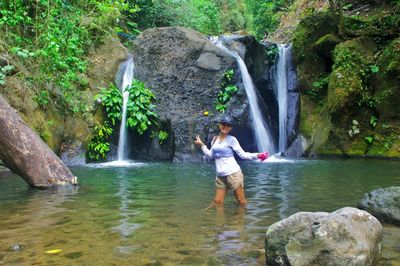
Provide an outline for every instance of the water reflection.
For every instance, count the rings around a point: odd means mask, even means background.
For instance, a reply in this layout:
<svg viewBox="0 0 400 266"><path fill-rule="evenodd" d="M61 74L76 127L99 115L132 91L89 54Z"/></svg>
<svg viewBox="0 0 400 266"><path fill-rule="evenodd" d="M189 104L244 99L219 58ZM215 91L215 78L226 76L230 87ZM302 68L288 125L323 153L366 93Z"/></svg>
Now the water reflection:
<svg viewBox="0 0 400 266"><path fill-rule="evenodd" d="M233 205L226 208L223 206L218 206L215 210L215 223L218 229L215 235L216 255L219 260L223 262L224 265L239 265L238 261L243 261L243 254L240 254L246 245L244 236L245 232L244 227L245 223L246 207L238 206L232 210ZM241 260L236 260L239 256Z"/></svg>
<svg viewBox="0 0 400 266"><path fill-rule="evenodd" d="M118 191L116 194L120 201L121 206L119 207L121 219L119 219L120 224L112 229L120 233L122 238L126 238L133 234L133 232L142 227L137 223L131 222L131 218L139 214L138 210L131 209L130 206L133 202L131 194L131 184L128 179L128 172L125 170L120 170L117 175L115 179L117 182Z"/></svg>

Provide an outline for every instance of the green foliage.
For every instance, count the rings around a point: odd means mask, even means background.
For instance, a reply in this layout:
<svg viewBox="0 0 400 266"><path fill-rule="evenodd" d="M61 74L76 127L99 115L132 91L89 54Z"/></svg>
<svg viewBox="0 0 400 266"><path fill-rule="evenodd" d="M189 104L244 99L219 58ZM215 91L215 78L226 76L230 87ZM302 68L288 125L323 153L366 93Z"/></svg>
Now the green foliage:
<svg viewBox="0 0 400 266"><path fill-rule="evenodd" d="M48 92L46 90L42 89L38 92L37 92L35 96L33 96L33 100L42 108L45 108L49 103L50 98Z"/></svg>
<svg viewBox="0 0 400 266"><path fill-rule="evenodd" d="M379 67L378 66L374 64L375 65L370 65L369 68L370 72L373 73L378 73L379 71Z"/></svg>
<svg viewBox="0 0 400 266"><path fill-rule="evenodd" d="M368 85L368 78L370 74L379 70L376 65L372 64L371 63L373 59L372 54L367 52L367 48L363 47L364 43L362 40L352 41L344 42L336 46L334 53L334 60L333 71L331 75L334 79L330 83L330 89L335 97L330 99L330 103L342 108L347 104L358 104L359 106L364 105L370 108L374 108L376 104L376 100L373 96L373 90Z"/></svg>
<svg viewBox="0 0 400 266"><path fill-rule="evenodd" d="M138 7L123 0L110 1L106 0L76 1L53 0L49 1L19 0L5 0L0 2L0 34L4 39L5 44L4 48L16 56L12 60L21 61L18 65L24 65L33 76L32 82L39 88L46 87L50 82L56 85L49 92L52 101L56 102L60 110L65 112L85 112L87 108L82 94L75 88L86 89L89 84L82 83L81 75L87 71L87 61L85 56L89 47L99 40L103 35L107 34L117 28L117 23L124 14L130 14L136 12Z"/></svg>
<svg viewBox="0 0 400 266"><path fill-rule="evenodd" d="M374 129L376 127L378 120L375 116L371 116L370 120L370 124Z"/></svg>
<svg viewBox="0 0 400 266"><path fill-rule="evenodd" d="M153 102L155 98L153 93L146 87L144 83L140 81L135 79L132 83L131 87L127 89L129 93L129 98L127 106L127 126L135 130L140 134L143 134L149 127L149 126L157 124L156 120L157 116L155 112L155 105L151 102Z"/></svg>
<svg viewBox="0 0 400 266"><path fill-rule="evenodd" d="M256 37L260 39L264 38L266 34L273 32L277 28L280 19L285 9L291 1L279 0L272 1L256 0L246 0L247 9L250 14L251 29L254 33Z"/></svg>
<svg viewBox="0 0 400 266"><path fill-rule="evenodd" d="M324 75L324 76L319 79L319 80L312 83L312 89L306 90L304 93L310 97L314 102L320 104L321 106L324 102L329 81L330 76L328 75Z"/></svg>
<svg viewBox="0 0 400 266"><path fill-rule="evenodd" d="M367 136L364 138L367 143L367 144L371 145L374 140L374 136L372 135L368 136Z"/></svg>
<svg viewBox="0 0 400 266"><path fill-rule="evenodd" d="M234 85L233 85L232 81L234 73L233 69L229 69L224 73L223 80L221 84L221 88L217 95L216 105L215 109L219 112L224 113L226 110L226 105L230 100L234 94L238 91L238 88Z"/></svg>
<svg viewBox="0 0 400 266"><path fill-rule="evenodd" d="M161 130L160 130L158 134L158 137L160 145L161 145L168 139L169 135L169 133L165 131Z"/></svg>
<svg viewBox="0 0 400 266"><path fill-rule="evenodd" d="M19 57L23 59L29 58L30 57L34 57L35 55L35 53L31 52L26 49L23 49L19 47L13 47L12 49L11 47L11 52L15 54Z"/></svg>
<svg viewBox="0 0 400 266"><path fill-rule="evenodd" d="M5 85L5 78L7 74L8 73L12 71L13 69L14 71L14 66L10 65L5 65L7 66L0 67L0 85Z"/></svg>
<svg viewBox="0 0 400 266"><path fill-rule="evenodd" d="M96 101L100 102L105 109L107 116L113 126L115 126L117 122L121 120L122 112L122 103L123 105L122 95L119 89L113 84L111 84L108 89L104 88L101 89L99 94L96 95L95 98Z"/></svg>
<svg viewBox="0 0 400 266"><path fill-rule="evenodd" d="M88 152L87 152L89 159L94 160L105 159L106 155L106 154L110 149L109 138L112 133L113 133L113 129L111 128L107 122L106 122L102 125L96 125L93 130L92 134L94 135L88 144L87 148Z"/></svg>
<svg viewBox="0 0 400 266"><path fill-rule="evenodd" d="M140 8L138 11L130 16L131 20L129 21L134 21L137 23L137 27L141 30L147 29L148 28L159 27L176 25L176 19L183 15L179 13L180 3L172 0L137 0L135 1ZM128 2L133 2L132 0Z"/></svg>
<svg viewBox="0 0 400 266"><path fill-rule="evenodd" d="M208 35L216 35L222 33L221 26L221 22L220 17L219 10L214 0L190 0L184 2L180 9L180 14L186 14L182 18L181 26L191 28Z"/></svg>

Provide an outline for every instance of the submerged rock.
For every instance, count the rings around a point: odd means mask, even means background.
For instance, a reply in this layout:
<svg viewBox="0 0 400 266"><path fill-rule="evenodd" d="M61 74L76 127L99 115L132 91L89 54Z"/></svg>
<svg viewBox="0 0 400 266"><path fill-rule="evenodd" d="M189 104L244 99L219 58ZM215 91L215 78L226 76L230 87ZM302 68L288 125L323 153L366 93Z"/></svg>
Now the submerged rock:
<svg viewBox="0 0 400 266"><path fill-rule="evenodd" d="M393 224L400 225L400 187L391 187L385 188L377 189L365 194L362 200L358 204L358 208L362 209L367 211L373 215L381 221Z"/></svg>
<svg viewBox="0 0 400 266"><path fill-rule="evenodd" d="M382 227L380 223L375 217L364 211L349 207L346 207L331 213L321 212L299 212L270 226L266 233L265 248L267 261L267 265L364 265L374 265L378 260L381 253L382 231Z"/></svg>

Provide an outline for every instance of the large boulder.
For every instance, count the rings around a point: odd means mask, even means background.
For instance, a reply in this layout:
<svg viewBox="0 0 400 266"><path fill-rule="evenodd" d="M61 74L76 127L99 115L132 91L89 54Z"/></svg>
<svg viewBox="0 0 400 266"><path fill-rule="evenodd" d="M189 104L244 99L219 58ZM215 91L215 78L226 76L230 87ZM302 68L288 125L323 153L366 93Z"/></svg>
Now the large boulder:
<svg viewBox="0 0 400 266"><path fill-rule="evenodd" d="M267 265L360 265L374 265L380 257L381 252L382 232L382 227L379 221L375 217L364 211L349 207L346 207L331 213L321 212L312 213L310 212L303 212L297 213L270 226L266 233L265 247L267 260Z"/></svg>
<svg viewBox="0 0 400 266"><path fill-rule="evenodd" d="M156 110L160 121L169 121L171 126L170 135L174 135L174 142L170 150L174 150L174 161L197 161L201 159L201 154L192 143L198 133L207 143L211 141L212 135L216 134L216 119L218 115L215 109L215 100L220 89L224 74L229 69L235 69L234 82L239 82L240 76L236 61L232 56L215 45L203 35L195 31L179 27L166 27L164 28L154 28L143 31L133 43L134 49L132 50L135 66L135 77L145 83L153 92L156 98ZM248 105L247 98L243 88L239 85L239 90L227 108L233 115L238 123L236 129L239 136L244 132L250 132ZM159 149L147 149L146 153L152 150L156 151ZM153 158L150 153L146 158ZM250 135L246 133L246 139Z"/></svg>
<svg viewBox="0 0 400 266"><path fill-rule="evenodd" d="M385 188L377 189L365 194L362 200L358 204L358 208L362 209L367 211L373 215L378 219L383 222L400 225L400 187L389 187Z"/></svg>

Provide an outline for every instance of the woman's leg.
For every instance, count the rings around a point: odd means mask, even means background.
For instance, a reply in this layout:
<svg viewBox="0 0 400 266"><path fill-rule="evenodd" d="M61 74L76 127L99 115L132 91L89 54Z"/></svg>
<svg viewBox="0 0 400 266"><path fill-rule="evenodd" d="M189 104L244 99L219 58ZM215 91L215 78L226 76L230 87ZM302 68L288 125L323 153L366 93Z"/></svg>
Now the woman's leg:
<svg viewBox="0 0 400 266"><path fill-rule="evenodd" d="M225 196L227 191L226 189L222 189L218 188L217 187L216 192L213 202L204 210L208 210L214 207L223 207L224 201Z"/></svg>
<svg viewBox="0 0 400 266"><path fill-rule="evenodd" d="M247 203L247 201L245 197L245 194L243 186L240 186L234 190L234 194L237 201L241 206L245 206Z"/></svg>
<svg viewBox="0 0 400 266"><path fill-rule="evenodd" d="M216 192L215 197L213 203L214 201L214 204L218 205L222 205L224 204L224 200L227 190L225 189L216 189Z"/></svg>

